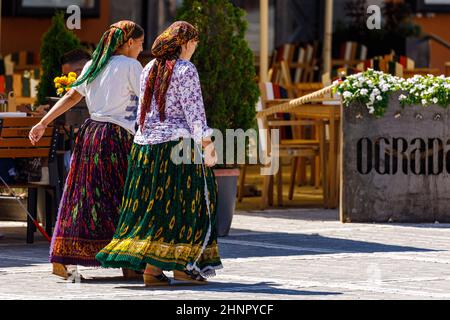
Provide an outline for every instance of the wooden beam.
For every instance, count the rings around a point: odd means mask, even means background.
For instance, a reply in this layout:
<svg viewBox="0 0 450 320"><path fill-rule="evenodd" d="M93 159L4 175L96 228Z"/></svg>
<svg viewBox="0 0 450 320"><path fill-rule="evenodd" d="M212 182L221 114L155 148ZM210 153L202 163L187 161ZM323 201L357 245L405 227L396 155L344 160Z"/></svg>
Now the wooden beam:
<svg viewBox="0 0 450 320"><path fill-rule="evenodd" d="M268 82L268 71L269 49L269 0L260 0L260 82Z"/></svg>
<svg viewBox="0 0 450 320"><path fill-rule="evenodd" d="M325 11L324 34L323 57L323 73L327 73L331 74L332 43L333 23L333 0L325 0Z"/></svg>

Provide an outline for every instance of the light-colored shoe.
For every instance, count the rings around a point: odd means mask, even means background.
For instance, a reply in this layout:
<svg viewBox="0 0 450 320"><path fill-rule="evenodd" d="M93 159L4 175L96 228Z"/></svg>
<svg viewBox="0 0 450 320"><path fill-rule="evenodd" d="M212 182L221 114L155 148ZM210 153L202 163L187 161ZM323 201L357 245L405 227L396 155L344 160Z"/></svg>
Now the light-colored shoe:
<svg viewBox="0 0 450 320"><path fill-rule="evenodd" d="M208 283L209 282L205 278L198 274L195 274L186 270L182 271L176 270L173 271L174 275L174 280L184 282L182 283L187 283L197 285L207 285Z"/></svg>
<svg viewBox="0 0 450 320"><path fill-rule="evenodd" d="M65 280L67 280L71 275L68 271L67 267L65 265L57 263L52 263L53 267L52 274L56 275L64 279Z"/></svg>
<svg viewBox="0 0 450 320"><path fill-rule="evenodd" d="M144 273L143 278L144 276L144 282L145 286L149 287L156 286L168 286L170 285L170 281L168 277L163 273L162 273L159 275L153 275L148 273Z"/></svg>

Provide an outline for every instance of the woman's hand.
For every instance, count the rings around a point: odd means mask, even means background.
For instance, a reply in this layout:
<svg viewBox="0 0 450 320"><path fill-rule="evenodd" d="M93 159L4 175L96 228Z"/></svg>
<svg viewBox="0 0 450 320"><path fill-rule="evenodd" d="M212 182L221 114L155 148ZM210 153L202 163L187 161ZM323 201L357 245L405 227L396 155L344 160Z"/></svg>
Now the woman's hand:
<svg viewBox="0 0 450 320"><path fill-rule="evenodd" d="M83 96L75 90L71 89L68 93L57 102L44 117L39 123L32 128L29 134L29 138L32 144L34 145L41 139L44 134L48 124L52 123L55 119L64 113L75 105L80 102Z"/></svg>
<svg viewBox="0 0 450 320"><path fill-rule="evenodd" d="M47 126L40 122L34 126L30 131L29 134L29 138L33 146L41 139L44 134L47 127Z"/></svg>
<svg viewBox="0 0 450 320"><path fill-rule="evenodd" d="M204 149L204 153L205 165L209 167L213 167L217 162L218 161L218 157L213 143L211 141Z"/></svg>

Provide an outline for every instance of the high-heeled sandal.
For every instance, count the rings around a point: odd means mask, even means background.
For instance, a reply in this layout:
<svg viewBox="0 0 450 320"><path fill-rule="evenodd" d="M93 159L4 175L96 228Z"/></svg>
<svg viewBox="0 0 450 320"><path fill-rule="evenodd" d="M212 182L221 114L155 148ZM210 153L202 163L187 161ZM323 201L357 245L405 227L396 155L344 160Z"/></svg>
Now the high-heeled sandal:
<svg viewBox="0 0 450 320"><path fill-rule="evenodd" d="M207 279L203 277L199 274L194 273L187 270L182 271L176 270L174 270L174 279L178 281L180 281L191 284L200 285L204 285L208 284L208 283Z"/></svg>
<svg viewBox="0 0 450 320"><path fill-rule="evenodd" d="M170 279L163 273L162 273L159 275L155 275L147 273L143 273L144 281L145 286L149 287L154 286L168 286L170 283Z"/></svg>

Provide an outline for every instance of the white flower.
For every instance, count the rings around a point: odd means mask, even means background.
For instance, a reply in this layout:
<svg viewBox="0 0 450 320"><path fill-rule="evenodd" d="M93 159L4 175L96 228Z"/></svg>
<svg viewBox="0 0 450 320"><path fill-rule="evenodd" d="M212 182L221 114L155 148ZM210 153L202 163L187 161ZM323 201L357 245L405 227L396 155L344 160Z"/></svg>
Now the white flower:
<svg viewBox="0 0 450 320"><path fill-rule="evenodd" d="M343 94L344 99L351 98L352 97L352 93L348 91L345 91Z"/></svg>
<svg viewBox="0 0 450 320"><path fill-rule="evenodd" d="M402 101L407 99L408 98L404 95L402 93L399 97L399 101Z"/></svg>
<svg viewBox="0 0 450 320"><path fill-rule="evenodd" d="M374 107L368 107L368 110L369 114L373 114L375 111Z"/></svg>
<svg viewBox="0 0 450 320"><path fill-rule="evenodd" d="M389 89L389 85L388 84L384 84L383 86L382 84L382 89L380 89L384 92L388 91Z"/></svg>
<svg viewBox="0 0 450 320"><path fill-rule="evenodd" d="M382 96L379 95L375 98L379 101L383 100L382 99Z"/></svg>
<svg viewBox="0 0 450 320"><path fill-rule="evenodd" d="M361 95L367 95L368 94L368 90L364 88L365 89L361 89L360 92Z"/></svg>
<svg viewBox="0 0 450 320"><path fill-rule="evenodd" d="M422 105L426 105L427 104L427 100L426 99L422 99L421 103L422 101Z"/></svg>
<svg viewBox="0 0 450 320"><path fill-rule="evenodd" d="M436 98L432 98L434 99L432 100L434 104L437 104L439 100L437 99L439 98L434 97Z"/></svg>

